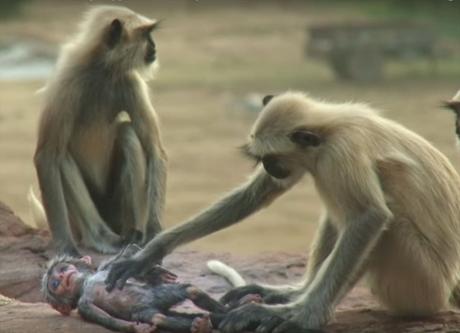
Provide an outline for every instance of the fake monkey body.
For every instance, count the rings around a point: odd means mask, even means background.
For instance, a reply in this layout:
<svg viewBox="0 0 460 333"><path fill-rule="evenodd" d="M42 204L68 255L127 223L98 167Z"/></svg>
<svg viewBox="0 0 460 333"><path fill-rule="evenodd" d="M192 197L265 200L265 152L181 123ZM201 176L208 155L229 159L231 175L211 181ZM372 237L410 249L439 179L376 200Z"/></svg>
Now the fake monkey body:
<svg viewBox="0 0 460 333"><path fill-rule="evenodd" d="M79 314L85 319L110 329L122 332L153 332L160 328L176 332L209 333L212 329L211 320L219 320L219 315L224 313L226 308L199 289L189 284L177 283L175 275L157 266L152 270L151 275L156 275L158 281L141 279L130 279L122 290L117 289L111 292L106 291L105 281L110 265L101 265L99 270L92 269L90 256L79 259L68 257L61 257L53 261L43 279L43 291L47 300L51 306L64 315L69 315L73 309L78 309ZM183 313L171 311L171 307L189 299L198 307L211 312L210 316L203 313Z"/></svg>

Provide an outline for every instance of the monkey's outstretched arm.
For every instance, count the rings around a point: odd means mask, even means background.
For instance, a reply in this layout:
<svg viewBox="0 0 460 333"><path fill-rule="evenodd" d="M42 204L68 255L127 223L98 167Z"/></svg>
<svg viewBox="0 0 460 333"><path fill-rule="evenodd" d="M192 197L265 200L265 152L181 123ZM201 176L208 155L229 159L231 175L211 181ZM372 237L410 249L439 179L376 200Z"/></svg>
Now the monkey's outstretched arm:
<svg viewBox="0 0 460 333"><path fill-rule="evenodd" d="M113 289L118 280L121 288L130 276L136 275L150 264L160 260L177 247L232 225L240 221L270 203L297 182L302 175L294 175L288 179L282 181L274 180L260 167L253 177L245 184L231 192L210 207L188 221L180 225L162 233L149 242L146 247L135 255L132 259L119 262L113 265L106 281L109 290Z"/></svg>
<svg viewBox="0 0 460 333"><path fill-rule="evenodd" d="M81 300L78 305L78 311L82 318L86 320L100 325L108 329L122 332L133 333L137 332L136 326L143 325L148 325L146 324L137 324L139 323L124 320L113 317L102 309L97 306L93 303L89 301L85 300Z"/></svg>

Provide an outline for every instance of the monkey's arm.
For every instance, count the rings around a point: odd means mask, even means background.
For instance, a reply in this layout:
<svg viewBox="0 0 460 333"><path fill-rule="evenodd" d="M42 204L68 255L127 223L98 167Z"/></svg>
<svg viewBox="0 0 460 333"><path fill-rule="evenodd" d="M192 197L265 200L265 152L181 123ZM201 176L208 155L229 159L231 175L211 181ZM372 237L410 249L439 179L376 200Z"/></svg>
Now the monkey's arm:
<svg viewBox="0 0 460 333"><path fill-rule="evenodd" d="M259 168L255 174L247 183L231 192L210 207L188 221L182 224L162 233L149 242L144 249L136 254L132 259L118 262L113 265L106 281L109 290L113 289L118 280L121 288L128 278L137 274L148 266L147 263L157 262L177 247L232 225L240 221L256 211L269 204L276 198L296 183L303 176L299 174L294 175L288 179L281 181L275 180L266 173L263 168Z"/></svg>
<svg viewBox="0 0 460 333"><path fill-rule="evenodd" d="M147 203L148 207L147 211L148 217L146 232L144 236L143 242L148 242L162 230L161 224L162 212L164 207L165 201L167 174L167 156L162 143L159 121L148 96L148 90L144 81L138 80L139 87L138 92L143 95L138 99L142 102L136 110L130 110L133 127L140 141L146 156L146 167Z"/></svg>
<svg viewBox="0 0 460 333"><path fill-rule="evenodd" d="M329 217L326 215L321 220L320 225L315 237L310 256L309 256L307 273L304 281L295 285L291 284L287 285L278 285L250 284L240 287L235 288L226 293L220 300L224 304L228 305L232 308L239 304L241 299L250 294L256 294L261 296L264 304L283 304L288 303L306 289L309 284L314 278L321 265L332 251L337 240L337 231Z"/></svg>
<svg viewBox="0 0 460 333"><path fill-rule="evenodd" d="M336 228L332 223L332 222L327 215L323 217L320 223L319 229L316 234L312 247L308 262L306 281L307 284L313 280L322 264L333 250L337 240L338 232Z"/></svg>
<svg viewBox="0 0 460 333"><path fill-rule="evenodd" d="M81 300L78 305L78 311L82 318L86 320L100 325L108 329L122 332L133 333L137 332L136 326L143 325L147 324L138 324L134 322L124 320L113 317L102 309L97 306L89 300Z"/></svg>

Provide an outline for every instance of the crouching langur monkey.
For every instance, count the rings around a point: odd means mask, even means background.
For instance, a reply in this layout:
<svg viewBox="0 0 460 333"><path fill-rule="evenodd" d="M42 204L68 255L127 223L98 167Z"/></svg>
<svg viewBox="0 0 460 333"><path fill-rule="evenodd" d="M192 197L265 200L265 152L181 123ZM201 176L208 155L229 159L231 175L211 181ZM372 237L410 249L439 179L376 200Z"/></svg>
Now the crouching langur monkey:
<svg viewBox="0 0 460 333"><path fill-rule="evenodd" d="M163 329L169 331L181 333L211 333L213 325L219 322L227 308L196 287L185 283L177 283L176 275L159 266L151 266L147 273L130 280L122 291L108 293L105 289L104 281L110 266L117 257L123 257L137 248L128 248L126 252L122 252L116 257L100 265L97 269L92 265L91 257L87 256L80 258L65 256L57 257L48 263L48 268L42 279L42 292L47 302L56 310L65 315L69 315L73 309L77 309L80 315L86 320L113 330L123 332L149 333ZM189 299L198 307L209 311L209 314L201 313L187 313L171 310L171 307ZM224 277L229 274L224 272Z"/></svg>
<svg viewBox="0 0 460 333"><path fill-rule="evenodd" d="M321 221L312 249L305 279L299 283L283 286L248 285L237 288L224 295L221 301L227 303L248 293L259 293L265 303L283 303L279 304L248 304L230 312L220 324L221 332L237 332L249 330L260 332L299 332L306 329L316 329L327 323L336 305L361 277L365 276L374 295L396 316L427 316L447 307L450 301L455 302L454 292L460 277L460 178L446 157L424 139L400 125L379 115L375 110L360 104L333 104L320 101L300 93L289 92L277 96L264 98L265 105L253 127L243 151L250 158L262 164L248 182L231 192L215 204L185 223L161 233L130 259L120 261L113 266L107 280L108 288L121 287L126 279L159 261L176 247L232 225L267 205L298 182L306 172L311 174L316 188L325 205L327 212Z"/></svg>
<svg viewBox="0 0 460 333"><path fill-rule="evenodd" d="M120 244L132 241L143 242L149 240L161 230L160 221L164 203L166 175L166 155L161 141L159 124L150 100L146 80L150 78L156 63L156 48L152 36L157 23L126 8L110 6L100 6L89 10L76 37L63 48L58 61L56 72L45 89L45 104L40 121L37 146L34 159L47 218L58 252L78 256L76 241L102 252L113 253L119 249Z"/></svg>

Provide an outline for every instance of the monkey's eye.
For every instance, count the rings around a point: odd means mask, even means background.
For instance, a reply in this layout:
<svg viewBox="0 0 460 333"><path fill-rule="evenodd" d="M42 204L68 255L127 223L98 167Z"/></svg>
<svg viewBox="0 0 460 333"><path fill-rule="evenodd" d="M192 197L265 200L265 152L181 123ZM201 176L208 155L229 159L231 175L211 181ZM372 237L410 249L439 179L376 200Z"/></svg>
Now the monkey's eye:
<svg viewBox="0 0 460 333"><path fill-rule="evenodd" d="M56 290L59 286L60 284L60 280L54 279L53 279L50 284L50 286L52 290Z"/></svg>
<svg viewBox="0 0 460 333"><path fill-rule="evenodd" d="M67 266L63 265L64 266L59 267L58 272L62 273L66 271L67 270Z"/></svg>

